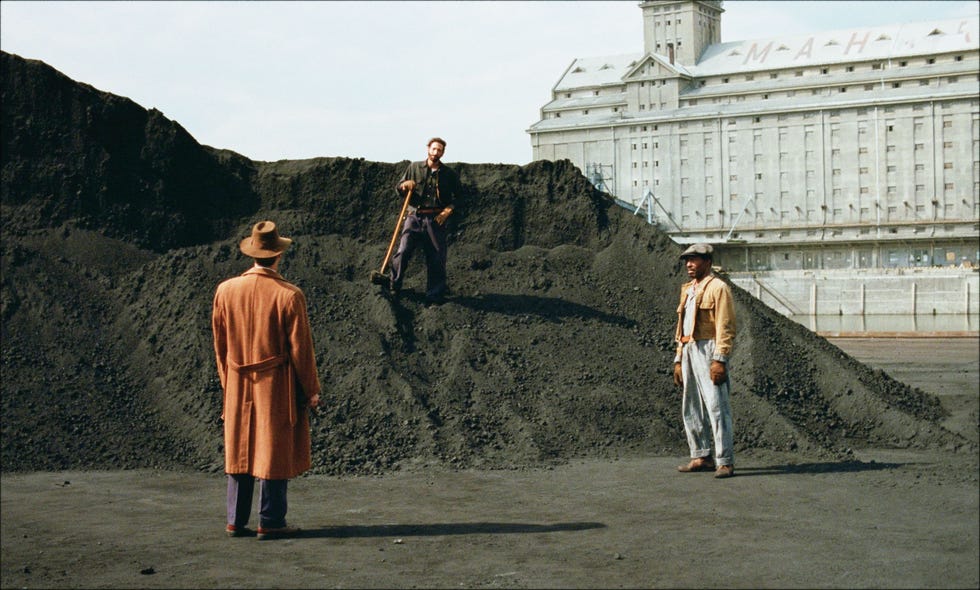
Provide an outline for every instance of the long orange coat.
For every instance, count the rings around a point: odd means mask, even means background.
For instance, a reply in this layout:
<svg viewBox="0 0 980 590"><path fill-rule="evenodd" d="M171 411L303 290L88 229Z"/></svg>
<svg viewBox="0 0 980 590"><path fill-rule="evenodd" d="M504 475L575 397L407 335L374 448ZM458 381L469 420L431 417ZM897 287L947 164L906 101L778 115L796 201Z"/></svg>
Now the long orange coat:
<svg viewBox="0 0 980 590"><path fill-rule="evenodd" d="M289 479L306 471L311 466L311 444L307 400L320 392L320 387L304 293L273 269L254 267L239 276L222 282L217 288L213 303L212 325L218 372L224 393L223 410L225 453L225 471L230 474L249 474L262 479Z"/></svg>

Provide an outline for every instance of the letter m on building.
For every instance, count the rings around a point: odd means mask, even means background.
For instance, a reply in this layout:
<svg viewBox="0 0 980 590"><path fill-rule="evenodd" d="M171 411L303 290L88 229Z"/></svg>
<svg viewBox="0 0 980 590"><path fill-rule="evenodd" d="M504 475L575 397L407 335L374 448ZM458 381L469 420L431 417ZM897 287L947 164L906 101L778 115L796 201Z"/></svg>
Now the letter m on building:
<svg viewBox="0 0 980 590"><path fill-rule="evenodd" d="M759 63L764 63L771 49L773 43L771 40L765 47L760 50L757 43L754 42L746 54L743 64L744 65L752 61Z"/></svg>

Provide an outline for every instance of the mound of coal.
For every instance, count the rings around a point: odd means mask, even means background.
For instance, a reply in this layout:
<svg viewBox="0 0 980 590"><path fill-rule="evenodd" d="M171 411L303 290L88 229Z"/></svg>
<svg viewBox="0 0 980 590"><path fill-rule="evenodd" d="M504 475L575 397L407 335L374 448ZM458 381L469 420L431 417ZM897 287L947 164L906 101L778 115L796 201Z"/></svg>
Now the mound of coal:
<svg viewBox="0 0 980 590"><path fill-rule="evenodd" d="M322 382L323 411L313 419L314 471L334 474L373 473L430 462L462 467L517 468L586 457L687 453L679 416L679 396L670 376L677 290L685 278L677 259L681 247L592 187L570 162L535 162L526 166L457 163L468 197L451 224L450 274L453 297L441 306L426 306L420 296L425 275L421 259L412 266L401 301L392 304L366 278L380 266L400 203L391 187L406 165L341 158L261 162L198 144L185 130L159 113L76 82L42 63L3 53L2 58L2 467L4 471L92 468L222 468L221 401L210 332L210 307L215 285L250 265L236 247L255 221L272 218L295 241L280 270L307 293ZM764 448L843 456L853 447L878 446L961 448L968 443L939 427L939 401L856 362L838 349L735 288L739 326L733 369L737 449Z"/></svg>

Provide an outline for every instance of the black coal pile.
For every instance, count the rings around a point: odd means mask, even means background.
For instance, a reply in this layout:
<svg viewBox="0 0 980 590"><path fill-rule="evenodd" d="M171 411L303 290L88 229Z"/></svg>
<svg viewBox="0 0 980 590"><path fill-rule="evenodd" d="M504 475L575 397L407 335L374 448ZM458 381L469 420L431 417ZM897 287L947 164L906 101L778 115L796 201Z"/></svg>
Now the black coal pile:
<svg viewBox="0 0 980 590"><path fill-rule="evenodd" d="M427 306L423 300L424 267L416 260L399 302L389 302L367 278L381 263L400 203L392 188L405 165L344 158L259 162L199 143L162 113L69 79L44 63L2 53L2 470L222 468L221 401L210 332L210 307L215 285L250 266L236 246L257 220L272 219L295 241L280 270L307 293L323 388L323 411L313 419L314 472L358 475L433 463L457 467L518 468L588 457L686 453L676 390L670 376L677 291L685 276L677 260L681 247L595 189L569 161L538 161L525 166L457 163L468 198L451 221L450 274L453 295L443 306ZM806 455L846 456L850 449L871 446L963 448L968 443L939 427L939 401L858 363L837 348L735 288L739 329L732 369L737 451L754 448L794 450Z"/></svg>

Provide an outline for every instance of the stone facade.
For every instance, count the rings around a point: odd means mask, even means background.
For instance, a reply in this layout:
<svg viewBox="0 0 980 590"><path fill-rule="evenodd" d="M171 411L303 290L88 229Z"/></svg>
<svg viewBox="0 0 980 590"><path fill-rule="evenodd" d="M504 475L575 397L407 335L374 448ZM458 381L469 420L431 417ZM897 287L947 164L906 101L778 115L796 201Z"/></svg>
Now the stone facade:
<svg viewBox="0 0 980 590"><path fill-rule="evenodd" d="M552 99L541 109L540 120L529 128L534 159L570 159L599 187L646 215L681 244L705 241L718 245L719 260L728 270L747 271L977 265L980 254L980 62L978 18L868 27L797 36L720 43L722 2L661 0L639 3L644 24L644 53L575 59L553 88Z"/></svg>

